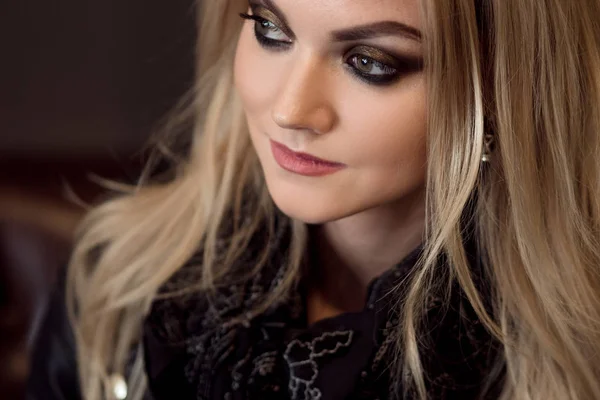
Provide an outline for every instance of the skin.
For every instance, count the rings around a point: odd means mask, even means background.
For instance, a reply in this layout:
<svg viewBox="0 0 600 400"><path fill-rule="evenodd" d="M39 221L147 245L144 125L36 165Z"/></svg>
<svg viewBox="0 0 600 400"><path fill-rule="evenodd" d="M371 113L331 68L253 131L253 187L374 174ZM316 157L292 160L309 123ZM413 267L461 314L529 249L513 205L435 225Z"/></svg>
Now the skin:
<svg viewBox="0 0 600 400"><path fill-rule="evenodd" d="M425 221L424 190L426 167L426 87L422 68L395 68L397 79L386 86L371 84L351 73L362 58L350 58L354 49L360 49L359 56L371 55L408 59L423 59L422 41L413 35L388 33L365 39L341 42L332 37L332 32L380 21L393 21L421 30L418 0L273 0L267 5L264 0L252 3L248 13L266 19L273 25L258 23L260 35L288 43L281 49L266 48L257 41L254 20L246 21L240 35L235 62L235 84L244 108L252 141L262 166L269 191L276 205L290 217L311 224L311 247L315 255L315 268L309 280L307 303L309 322L363 308L369 282L394 265L421 243ZM345 168L330 175L310 177L287 171L276 163L269 140L274 140L297 152L308 153L319 158L344 164ZM367 71L379 75L382 63ZM278 10L273 18L273 4Z"/></svg>

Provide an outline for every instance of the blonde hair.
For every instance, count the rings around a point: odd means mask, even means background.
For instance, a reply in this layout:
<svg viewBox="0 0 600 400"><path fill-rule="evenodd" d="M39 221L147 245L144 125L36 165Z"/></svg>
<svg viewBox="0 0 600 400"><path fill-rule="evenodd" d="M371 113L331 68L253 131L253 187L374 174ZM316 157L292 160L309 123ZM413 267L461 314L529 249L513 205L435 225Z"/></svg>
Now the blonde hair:
<svg viewBox="0 0 600 400"><path fill-rule="evenodd" d="M503 344L502 364L507 368L502 397L506 399L600 399L600 166L596 158L600 151L600 2L596 0L565 1L561 0L447 0L423 2L427 80L429 93L429 164L427 192L428 225L424 256L413 273L399 310L403 319L397 330L399 353L395 361L405 382L421 398L427 398L427 378L419 343L426 295L436 288L456 280L481 321ZM241 22L236 13L246 10L246 0L203 1L199 10L198 77L188 114L194 116L193 140L187 159L179 164L172 181L159 184L143 183L93 210L82 224L69 269L68 302L77 342L81 384L84 399L101 400L111 373L124 371L130 349L138 343L142 322L159 289L201 246L203 254L200 282L189 282L189 290L211 291L228 272L260 225L270 226L276 210L270 200L248 134L242 109L233 88L232 63ZM249 313L250 317L286 296L296 281L306 246L306 229L301 222L287 220L293 232L285 277L273 292ZM464 246L466 235L460 220L470 203L473 209L474 231L492 291L492 308L486 308L474 281ZM140 356L129 375L132 398L141 398L146 384ZM485 133L493 133L496 145L490 164L480 164ZM218 244L225 218L233 219L233 230L223 251ZM265 248L255 270L260 269L271 254ZM440 272L439 255L447 257L446 270Z"/></svg>

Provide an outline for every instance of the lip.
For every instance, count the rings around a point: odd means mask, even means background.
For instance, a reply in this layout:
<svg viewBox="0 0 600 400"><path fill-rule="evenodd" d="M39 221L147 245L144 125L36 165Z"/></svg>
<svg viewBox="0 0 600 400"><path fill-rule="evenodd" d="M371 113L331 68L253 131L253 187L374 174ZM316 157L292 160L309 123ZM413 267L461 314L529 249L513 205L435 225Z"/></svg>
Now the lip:
<svg viewBox="0 0 600 400"><path fill-rule="evenodd" d="M290 172L306 176L322 176L331 174L345 168L346 165L339 163L321 159L306 153L296 152L292 150L280 143L270 140L272 152L276 162L284 169Z"/></svg>

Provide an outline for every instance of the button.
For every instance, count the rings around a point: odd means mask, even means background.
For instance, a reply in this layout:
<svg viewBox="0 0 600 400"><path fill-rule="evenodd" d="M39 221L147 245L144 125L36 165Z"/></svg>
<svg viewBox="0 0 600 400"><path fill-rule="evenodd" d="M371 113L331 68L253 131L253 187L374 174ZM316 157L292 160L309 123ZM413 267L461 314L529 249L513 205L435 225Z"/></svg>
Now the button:
<svg viewBox="0 0 600 400"><path fill-rule="evenodd" d="M123 376L119 374L114 374L110 376L109 380L113 395L116 400L123 400L127 399L128 389L127 385Z"/></svg>

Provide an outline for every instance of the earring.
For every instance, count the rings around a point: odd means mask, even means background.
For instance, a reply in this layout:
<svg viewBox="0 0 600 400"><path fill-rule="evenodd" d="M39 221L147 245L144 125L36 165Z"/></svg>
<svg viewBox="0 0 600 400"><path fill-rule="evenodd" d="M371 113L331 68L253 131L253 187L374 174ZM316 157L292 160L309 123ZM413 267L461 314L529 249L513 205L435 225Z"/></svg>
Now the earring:
<svg viewBox="0 0 600 400"><path fill-rule="evenodd" d="M481 160L481 161L485 163L490 161L492 156L493 151L495 146L495 140L494 135L490 134L491 133L486 133L484 136L483 149Z"/></svg>

